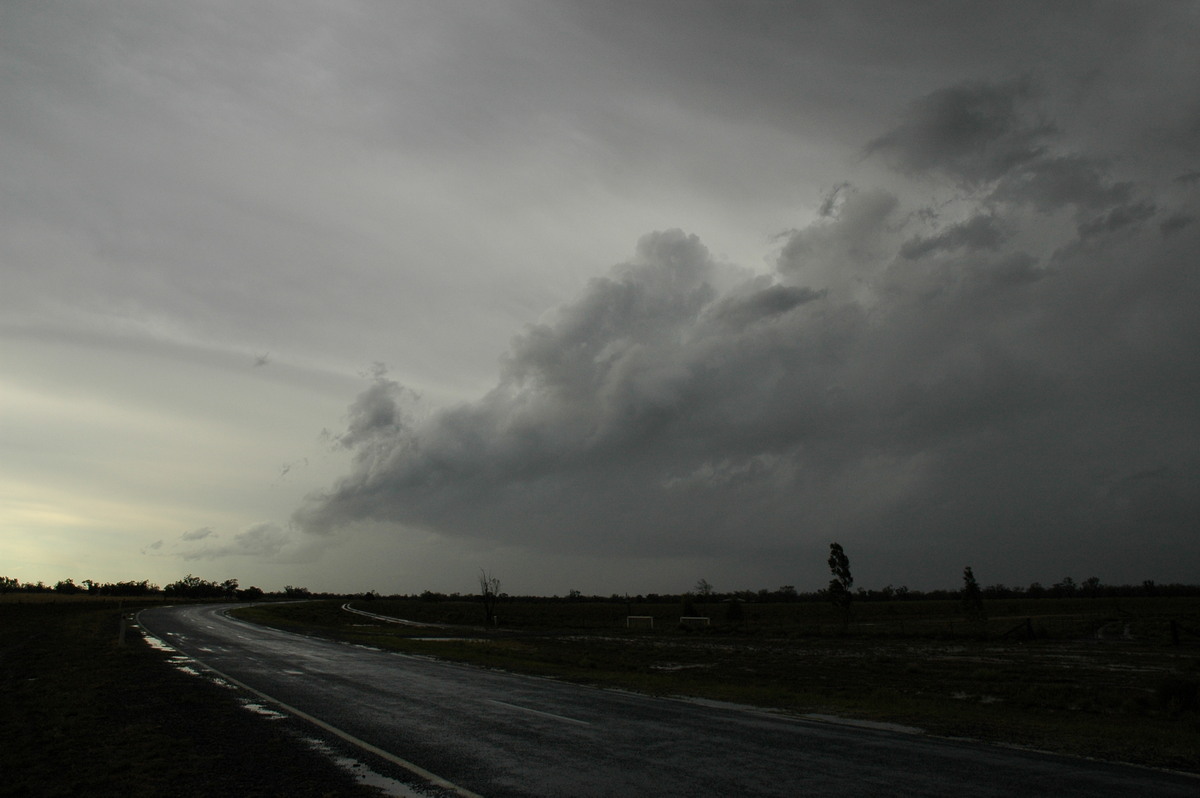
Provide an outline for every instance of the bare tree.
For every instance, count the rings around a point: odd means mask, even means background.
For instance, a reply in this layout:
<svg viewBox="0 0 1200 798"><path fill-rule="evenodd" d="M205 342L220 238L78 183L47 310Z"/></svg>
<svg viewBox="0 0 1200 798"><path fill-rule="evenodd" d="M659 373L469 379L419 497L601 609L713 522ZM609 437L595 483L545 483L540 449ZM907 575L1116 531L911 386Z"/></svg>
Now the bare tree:
<svg viewBox="0 0 1200 798"><path fill-rule="evenodd" d="M478 579L480 588L480 592L484 608L486 626L495 626L495 606L500 594L500 580L490 573L481 568Z"/></svg>

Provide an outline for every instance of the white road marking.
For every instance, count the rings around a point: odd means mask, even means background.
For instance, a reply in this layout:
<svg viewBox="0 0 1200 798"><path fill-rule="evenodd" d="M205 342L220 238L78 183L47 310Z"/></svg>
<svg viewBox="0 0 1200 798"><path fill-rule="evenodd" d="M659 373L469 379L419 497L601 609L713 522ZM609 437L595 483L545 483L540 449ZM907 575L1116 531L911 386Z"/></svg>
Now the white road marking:
<svg viewBox="0 0 1200 798"><path fill-rule="evenodd" d="M446 628L444 625L419 622L371 613L352 608L348 602L341 607L341 609L350 613L386 622L415 627L440 628Z"/></svg>
<svg viewBox="0 0 1200 798"><path fill-rule="evenodd" d="M537 715L561 721L587 726L593 725L589 722L538 710L497 700L493 699L486 699L491 703Z"/></svg>
<svg viewBox="0 0 1200 798"><path fill-rule="evenodd" d="M242 682L205 663L193 660L198 665L220 678L237 687L279 707L283 710L316 726L363 750L376 755L393 764L405 769L430 783L464 798L483 798L483 796L459 786L419 766L374 745L285 703ZM151 638L157 638L142 626L143 634Z"/></svg>

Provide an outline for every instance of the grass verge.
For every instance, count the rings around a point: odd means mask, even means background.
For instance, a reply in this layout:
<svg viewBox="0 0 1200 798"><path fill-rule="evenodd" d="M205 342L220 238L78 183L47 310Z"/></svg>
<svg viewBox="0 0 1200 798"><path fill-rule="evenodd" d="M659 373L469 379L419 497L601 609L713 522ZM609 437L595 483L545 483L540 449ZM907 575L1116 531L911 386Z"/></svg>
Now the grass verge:
<svg viewBox="0 0 1200 798"><path fill-rule="evenodd" d="M1056 610L1053 622L1070 633L1063 637L1022 640L963 635L946 637L911 633L790 634L781 620L764 633L747 626L718 626L688 631L676 628L636 631L594 621L569 628L539 626L535 618L549 615L545 607L503 609L516 626L502 631L463 627L436 630L398 626L343 612L338 601L241 608L238 617L273 626L394 650L583 683L660 695L692 696L774 708L793 713L815 713L916 726L934 734L972 738L1069 754L1200 773L1200 645L1174 645L1150 631L1158 625L1147 614L1132 622L1149 631L1140 641L1079 635L1097 624ZM419 602L376 602L356 605L376 613L431 620L433 610ZM472 618L470 604L438 611L457 618ZM924 619L934 628L945 627L933 607ZM575 608L576 616L587 615L587 608Z"/></svg>
<svg viewBox="0 0 1200 798"><path fill-rule="evenodd" d="M224 795L302 798L379 796L323 756L302 745L286 724L264 720L243 709L232 691L167 666L164 653L151 649L134 629L128 632L125 645L118 645L121 614L137 607L127 602L120 609L116 601L83 599L71 601L0 602L0 770L3 794L29 796L203 796Z"/></svg>

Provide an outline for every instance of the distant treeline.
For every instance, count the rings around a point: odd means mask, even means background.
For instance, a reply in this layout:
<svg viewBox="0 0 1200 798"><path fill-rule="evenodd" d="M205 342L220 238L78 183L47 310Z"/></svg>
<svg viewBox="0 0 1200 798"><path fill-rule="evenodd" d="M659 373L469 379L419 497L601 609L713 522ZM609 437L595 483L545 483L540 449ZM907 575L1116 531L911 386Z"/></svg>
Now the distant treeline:
<svg viewBox="0 0 1200 798"><path fill-rule="evenodd" d="M159 595L163 592L158 586L146 580L109 583L102 583L87 579L78 584L71 579L62 580L52 586L40 581L35 583L23 582L11 577L0 576L0 593L26 593L35 594L56 593L66 595L89 595L126 597Z"/></svg>
<svg viewBox="0 0 1200 798"><path fill-rule="evenodd" d="M1148 579L1137 585L1108 585L1093 577L1078 583L1069 577L1048 587L1036 582L1026 587L995 584L981 588L985 599L1142 597L1151 596L1185 596L1200 597L1200 586L1176 583L1160 584ZM771 590L719 592L702 580L706 589L687 592L681 596L699 603L740 601L746 603L824 602L829 601L829 591L825 589L803 592L790 585ZM537 602L562 601L625 603L672 603L681 600L680 594L637 594L586 595L573 590L566 596L511 596L506 593L499 594L501 599ZM962 600L964 591L940 589L925 591L889 585L877 590L860 588L853 592L856 601L911 601ZM429 601L457 601L479 599L479 594L441 593L426 590L419 595L387 597L397 599L419 599ZM367 593L365 599L379 598L377 594Z"/></svg>
<svg viewBox="0 0 1200 798"><path fill-rule="evenodd" d="M287 586L281 591L267 592L256 586L241 588L237 578L216 582L190 575L162 587L145 580L103 583L88 579L78 583L68 578L53 584L21 582L15 578L0 576L0 593L15 593L137 597L161 596L165 598L218 599L249 601L264 599L341 598L370 600L384 597L375 591L351 594L315 593L303 587ZM1200 596L1200 586L1176 583L1160 584L1148 579L1139 584L1107 585L1094 576L1079 583L1068 577L1048 587L1036 582L1027 587L993 584L980 588L983 599L1092 598ZM685 592L682 597L700 603L719 602L772 603L829 601L829 590L799 591L790 584L771 590L719 592L702 579L703 589ZM573 589L565 596L511 596L506 593L499 594L499 599L538 602L575 601L579 602L644 603L670 603L680 601L681 593L586 595ZM853 594L856 601L960 600L964 590L921 590L889 585L881 589L858 588ZM415 595L393 594L386 598L432 601L480 600L480 594L442 593L427 590Z"/></svg>
<svg viewBox="0 0 1200 798"><path fill-rule="evenodd" d="M286 586L283 591L267 592L256 586L240 589L238 579L227 579L221 582L208 581L190 574L181 579L162 587L145 580L102 583L85 578L80 584L69 578L58 582L52 586L40 581L36 583L23 582L11 577L0 576L0 594L11 593L79 595L114 597L144 597L161 596L166 598L231 599L250 601L268 598L332 598L339 597L329 594L315 594L302 587Z"/></svg>

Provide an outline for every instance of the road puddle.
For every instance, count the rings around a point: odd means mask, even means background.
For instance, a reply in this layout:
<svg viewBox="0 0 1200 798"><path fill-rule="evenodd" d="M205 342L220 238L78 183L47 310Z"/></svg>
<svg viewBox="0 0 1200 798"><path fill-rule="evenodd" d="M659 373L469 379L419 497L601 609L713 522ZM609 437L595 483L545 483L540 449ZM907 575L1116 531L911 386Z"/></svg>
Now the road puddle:
<svg viewBox="0 0 1200 798"><path fill-rule="evenodd" d="M353 776L356 780L365 785L377 788L393 798L429 798L430 794L418 791L411 786L375 772L364 764L352 758L338 754L322 741L305 737L304 742L311 748L329 759Z"/></svg>
<svg viewBox="0 0 1200 798"><path fill-rule="evenodd" d="M253 713L270 720L281 720L289 717L284 714L248 700L243 699L240 702L243 708Z"/></svg>
<svg viewBox="0 0 1200 798"><path fill-rule="evenodd" d="M177 670L192 676L206 679L214 684L229 689L236 689L226 681L210 673L202 672L195 667L197 663L194 659L182 653L168 643L140 627L134 627L141 632L145 641L151 648L170 655L167 662Z"/></svg>

